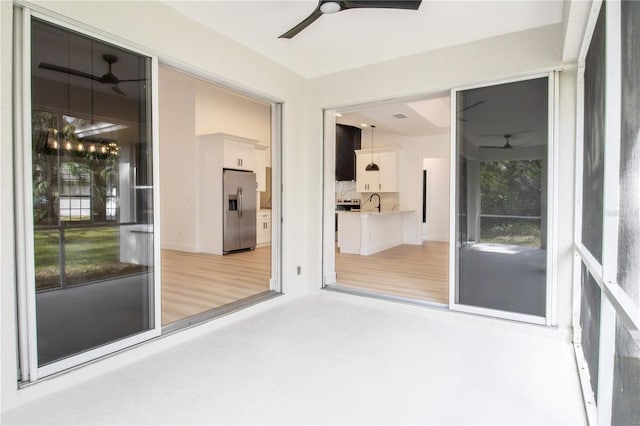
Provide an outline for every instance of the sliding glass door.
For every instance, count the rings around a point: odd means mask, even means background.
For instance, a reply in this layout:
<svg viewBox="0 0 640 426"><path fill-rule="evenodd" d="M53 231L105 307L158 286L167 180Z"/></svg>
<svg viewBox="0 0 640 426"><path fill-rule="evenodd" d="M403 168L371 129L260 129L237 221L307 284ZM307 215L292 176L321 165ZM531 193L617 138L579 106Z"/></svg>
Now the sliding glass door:
<svg viewBox="0 0 640 426"><path fill-rule="evenodd" d="M451 251L453 261L451 305L455 309L545 324L548 313L547 271L549 231L550 109L550 79L547 75L537 78L453 91L452 98L455 102L452 159L455 175L453 198L455 217Z"/></svg>
<svg viewBox="0 0 640 426"><path fill-rule="evenodd" d="M156 303L156 249L154 245L154 175L151 89L153 63L152 58L28 15L26 10L23 25L24 48L23 76L25 113L22 140L24 174L25 240L26 273L20 285L24 285L29 314L25 320L29 325L29 381L160 334Z"/></svg>

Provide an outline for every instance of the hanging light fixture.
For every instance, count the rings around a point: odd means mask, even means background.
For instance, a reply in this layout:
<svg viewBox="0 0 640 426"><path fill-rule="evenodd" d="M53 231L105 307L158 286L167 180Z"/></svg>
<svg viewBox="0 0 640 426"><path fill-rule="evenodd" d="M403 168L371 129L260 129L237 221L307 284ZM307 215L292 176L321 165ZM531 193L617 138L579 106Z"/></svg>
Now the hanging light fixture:
<svg viewBox="0 0 640 426"><path fill-rule="evenodd" d="M375 125L371 125L371 154L371 162L366 166L365 170L368 171L379 171L380 169L378 165L373 161L373 149L374 137L373 133L376 126Z"/></svg>

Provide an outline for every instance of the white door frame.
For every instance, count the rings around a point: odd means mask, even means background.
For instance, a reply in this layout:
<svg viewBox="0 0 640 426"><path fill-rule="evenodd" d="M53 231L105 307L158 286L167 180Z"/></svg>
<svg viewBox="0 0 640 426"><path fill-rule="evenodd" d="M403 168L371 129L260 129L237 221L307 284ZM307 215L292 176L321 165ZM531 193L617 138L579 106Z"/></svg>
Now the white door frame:
<svg viewBox="0 0 640 426"><path fill-rule="evenodd" d="M18 316L21 380L33 382L39 379L159 336L161 332L161 289L159 192L158 179L159 173L158 132L158 57L141 49L84 28L80 28L65 20L56 18L24 6L17 13L21 15L15 31L18 63L16 65L16 100L16 138L15 142L16 154L16 208L18 220L16 224L16 239L18 243L16 251L17 263ZM32 199L31 107L31 21L33 17L151 58L152 64L151 96L153 167L154 226L153 231L154 246L153 251L154 266L153 271L153 295L154 323L152 328L119 340L99 346L41 367L38 366L37 341L36 295L33 260L34 256L33 204Z"/></svg>
<svg viewBox="0 0 640 426"><path fill-rule="evenodd" d="M557 215L558 179L558 167L557 163L558 153L557 140L558 136L558 93L559 89L558 78L558 72L554 71L548 73L538 74L455 88L451 90L450 194L450 230L449 261L449 306L451 310L550 326L556 325L557 321L557 258L557 233L558 219ZM547 154L548 162L547 180L548 186L547 201L547 243L546 266L546 313L544 317L460 304L457 299L459 281L457 271L458 260L457 255L456 219L457 215L456 207L457 159L457 105L457 93L461 91L540 78L548 77L548 150Z"/></svg>

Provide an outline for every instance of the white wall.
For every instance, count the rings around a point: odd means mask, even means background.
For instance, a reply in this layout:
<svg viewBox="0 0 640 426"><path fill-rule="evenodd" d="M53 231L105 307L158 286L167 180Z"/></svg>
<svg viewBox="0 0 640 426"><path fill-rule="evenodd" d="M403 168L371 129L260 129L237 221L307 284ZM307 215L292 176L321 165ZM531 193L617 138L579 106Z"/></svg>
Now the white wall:
<svg viewBox="0 0 640 426"><path fill-rule="evenodd" d="M3 410L7 403L15 403L17 395L16 388L16 378L17 358L16 343L17 339L15 318L16 314L15 262L14 205L13 157L9 153L13 152L12 97L13 86L12 77L13 58L11 54L12 48L12 6L10 2L0 1L0 149L3 153L0 157L0 202L3 207L0 212L0 362L0 406Z"/></svg>
<svg viewBox="0 0 640 426"><path fill-rule="evenodd" d="M197 202L195 123L195 93L193 80L179 73L164 67L159 68L159 125L160 141L159 145L160 177L161 241L161 247L184 251L195 251L196 242Z"/></svg>
<svg viewBox="0 0 640 426"><path fill-rule="evenodd" d="M195 87L196 112L195 119L195 127L196 135L201 135L213 133L225 133L259 141L260 145L271 147L271 110L270 105L257 101L203 81L197 81ZM271 166L271 152L270 148L266 151L267 166Z"/></svg>
<svg viewBox="0 0 640 426"><path fill-rule="evenodd" d="M424 224L424 239L430 241L449 241L449 216L450 206L449 202L450 190L449 182L450 178L449 171L449 157L442 157L440 158L425 158L423 164L423 169L427 171L427 205L426 224Z"/></svg>

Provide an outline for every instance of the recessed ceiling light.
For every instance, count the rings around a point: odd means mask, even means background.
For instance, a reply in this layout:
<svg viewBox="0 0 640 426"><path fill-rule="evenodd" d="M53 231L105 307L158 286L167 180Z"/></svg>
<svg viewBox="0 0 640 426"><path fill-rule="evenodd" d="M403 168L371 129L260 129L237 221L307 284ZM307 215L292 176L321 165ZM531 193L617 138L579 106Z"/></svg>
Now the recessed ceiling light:
<svg viewBox="0 0 640 426"><path fill-rule="evenodd" d="M367 124L361 123L361 127L367 127Z"/></svg>
<svg viewBox="0 0 640 426"><path fill-rule="evenodd" d="M340 113L336 113L335 116L340 117L344 116Z"/></svg>
<svg viewBox="0 0 640 426"><path fill-rule="evenodd" d="M398 119L404 119L408 118L407 115L400 113L396 114L395 114L392 116Z"/></svg>

